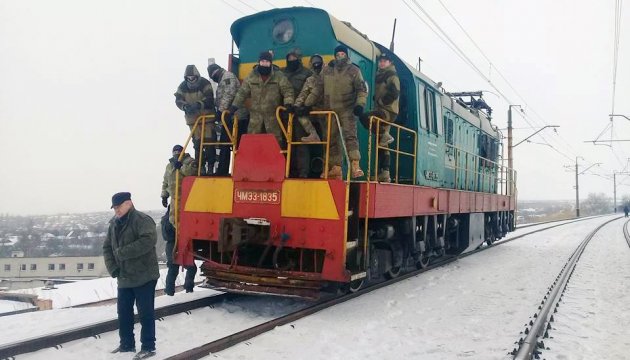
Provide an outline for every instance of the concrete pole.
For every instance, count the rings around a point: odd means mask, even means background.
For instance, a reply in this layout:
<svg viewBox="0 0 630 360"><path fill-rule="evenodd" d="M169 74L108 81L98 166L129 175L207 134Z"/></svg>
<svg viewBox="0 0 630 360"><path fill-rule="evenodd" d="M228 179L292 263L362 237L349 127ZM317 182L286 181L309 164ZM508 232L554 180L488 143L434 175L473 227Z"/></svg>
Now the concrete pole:
<svg viewBox="0 0 630 360"><path fill-rule="evenodd" d="M579 195L579 182L578 177L579 179L578 168L578 157L576 157L575 170L575 178L576 186L575 184L576 194L576 217L580 217Z"/></svg>
<svg viewBox="0 0 630 360"><path fill-rule="evenodd" d="M512 110L511 112L512 105L509 105L508 114L508 133L507 137L508 145L508 180L507 184L508 188L508 194L513 196L512 177L513 162L512 145L512 141L513 143L512 136Z"/></svg>
<svg viewBox="0 0 630 360"><path fill-rule="evenodd" d="M617 172L613 171L614 190L614 213L618 212L617 211L617 201L616 182L616 173Z"/></svg>

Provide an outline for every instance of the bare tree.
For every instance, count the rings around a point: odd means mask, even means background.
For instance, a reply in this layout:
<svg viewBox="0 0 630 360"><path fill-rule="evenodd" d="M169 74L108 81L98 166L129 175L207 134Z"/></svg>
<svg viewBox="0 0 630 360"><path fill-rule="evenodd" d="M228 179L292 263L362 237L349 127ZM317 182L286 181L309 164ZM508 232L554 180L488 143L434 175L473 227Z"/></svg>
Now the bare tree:
<svg viewBox="0 0 630 360"><path fill-rule="evenodd" d="M603 193L589 193L588 198L581 203L581 209L582 215L595 215L611 213L613 210L612 198L608 197Z"/></svg>

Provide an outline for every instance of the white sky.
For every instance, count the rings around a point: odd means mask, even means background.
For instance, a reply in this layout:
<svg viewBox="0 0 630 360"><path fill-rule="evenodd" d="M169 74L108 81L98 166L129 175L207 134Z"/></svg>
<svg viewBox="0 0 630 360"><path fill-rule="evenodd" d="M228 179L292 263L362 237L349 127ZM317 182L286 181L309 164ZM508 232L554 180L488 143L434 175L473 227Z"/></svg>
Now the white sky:
<svg viewBox="0 0 630 360"><path fill-rule="evenodd" d="M175 107L173 94L181 80L185 66L194 62L205 77L208 56L225 66L231 46L229 27L235 19L255 11L238 1L72 1L0 0L0 164L4 165L0 178L0 213L25 214L108 210L113 192L130 191L138 209L160 208L160 189L164 167L173 144L184 142L187 132L182 113ZM514 131L515 144L544 124L560 125L559 136L547 129L542 133L548 142L570 158L562 156L548 146L524 143L515 148L515 166L519 173L519 199L573 199L575 176L562 166L574 164L576 154L583 157L581 170L596 162L603 163L580 178L581 199L591 192L605 192L612 196L613 181L592 174L609 175L624 168L630 155L630 143L616 142L612 152L608 147L582 143L595 138L607 126L612 100L612 69L615 1L611 0L508 1L504 0L442 1L522 97L516 95L452 21L438 0L416 0L513 103L530 105L525 109L530 123L538 128ZM255 0L245 2L257 10L314 4L347 21L374 40L389 45L393 17L398 17L396 52L412 65L422 56L422 71L450 91L494 89L451 51L441 40L406 7L403 1L303 1ZM628 12L623 10L615 113L630 115L630 69L627 64L630 57ZM485 98L494 109L494 124L506 128L507 102L489 93ZM630 139L630 121L619 118L614 121L615 138ZM619 177L618 195L630 193L630 176ZM531 126L515 114L514 128ZM537 135L532 141L545 141Z"/></svg>

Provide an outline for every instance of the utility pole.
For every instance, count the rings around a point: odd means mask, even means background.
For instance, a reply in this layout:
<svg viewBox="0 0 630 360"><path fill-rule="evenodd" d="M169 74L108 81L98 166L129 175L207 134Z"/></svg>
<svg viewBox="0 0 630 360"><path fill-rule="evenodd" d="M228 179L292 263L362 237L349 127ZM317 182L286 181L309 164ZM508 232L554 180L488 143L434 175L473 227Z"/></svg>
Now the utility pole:
<svg viewBox="0 0 630 360"><path fill-rule="evenodd" d="M578 157L576 157L575 168L575 178L576 186L575 184L576 192L576 217L580 217L579 197L579 183L578 164Z"/></svg>
<svg viewBox="0 0 630 360"><path fill-rule="evenodd" d="M519 105L509 105L508 112L508 134L507 138L508 144L508 181L509 195L513 195L512 193L513 189L512 182L513 160L513 148L512 144L513 140L512 129L513 131L512 118L512 107L522 107Z"/></svg>
<svg viewBox="0 0 630 360"><path fill-rule="evenodd" d="M617 172L613 171L613 175L614 189L614 213L617 213L617 200L616 183L616 173Z"/></svg>

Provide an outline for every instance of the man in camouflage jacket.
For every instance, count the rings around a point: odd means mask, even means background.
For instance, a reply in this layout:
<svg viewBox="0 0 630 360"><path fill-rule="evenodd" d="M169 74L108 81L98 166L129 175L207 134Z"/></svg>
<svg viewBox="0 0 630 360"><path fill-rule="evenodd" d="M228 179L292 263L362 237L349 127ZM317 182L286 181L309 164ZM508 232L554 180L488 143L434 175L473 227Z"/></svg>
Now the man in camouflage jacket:
<svg viewBox="0 0 630 360"><path fill-rule="evenodd" d="M272 64L272 55L268 52L264 52L260 54L258 66L257 64L253 70L244 80L229 111L233 113L239 108L243 107L246 99L251 98L250 117L248 128L248 133L253 134L257 134L265 132L273 134L276 138L280 146L283 147L284 140L284 136L276 119L275 112L277 107L284 105L289 113L294 113L294 93L291 85L284 74L280 71L276 70Z"/></svg>
<svg viewBox="0 0 630 360"><path fill-rule="evenodd" d="M335 48L335 60L331 61L322 71L324 87L324 107L335 111L339 117L342 133L351 163L351 174L352 178L362 177L364 174L359 165L360 155L357 133L357 121L355 117L362 115L367 101L367 87L359 68L350 62L348 55L348 48L342 44ZM342 148L336 124L333 124L331 133L330 162L331 168L328 174L329 178L338 179L342 177L341 169L342 155Z"/></svg>
<svg viewBox="0 0 630 360"><path fill-rule="evenodd" d="M378 69L376 75L374 98L375 102L375 109L373 114L388 122L395 122L399 111L400 82L395 67L392 63L388 54L384 53L378 57ZM381 149L379 152L379 169L378 180L384 182L390 182L390 151ZM391 125L386 124L381 127L380 131L379 145L385 147L395 140L389 133Z"/></svg>
<svg viewBox="0 0 630 360"><path fill-rule="evenodd" d="M302 63L301 54L300 50L294 49L286 55L287 66L281 69L293 87L294 94L299 94L308 78L313 74L312 71L304 67ZM309 166L310 162L310 152L308 147L303 145L296 145L292 150L291 177L297 177L304 178L308 177L310 170ZM293 124L293 141L303 141L301 142L315 141L319 138L315 130L310 121L303 122L298 117L299 126L295 121Z"/></svg>
<svg viewBox="0 0 630 360"><path fill-rule="evenodd" d="M185 117L186 123L192 131L192 129L198 117L204 115L214 115L215 111L213 87L210 81L200 76L200 74L195 65L188 65L185 71L184 80L178 87L175 93L176 105L179 109L185 112ZM202 170L202 174L212 174L216 155L216 151L214 146L204 146ZM199 159L200 153L201 123L199 123L193 137L193 144L195 151L195 159ZM206 119L204 133L204 142L213 142L213 119Z"/></svg>
<svg viewBox="0 0 630 360"><path fill-rule="evenodd" d="M175 226L175 208L179 205L174 203L175 199L175 188L177 180L176 175L178 169L179 171L179 177L178 200L181 201L181 192L182 180L184 176L189 176L196 175L197 171L197 162L189 154L185 153L180 161L179 158L183 149L182 145L175 145L172 150L172 156L166 166L163 180L161 196L162 200L162 204L165 208L168 207L168 199L170 196L171 202L170 206L169 221Z"/></svg>

